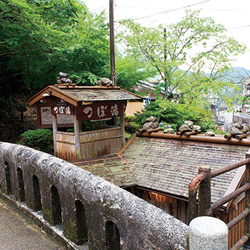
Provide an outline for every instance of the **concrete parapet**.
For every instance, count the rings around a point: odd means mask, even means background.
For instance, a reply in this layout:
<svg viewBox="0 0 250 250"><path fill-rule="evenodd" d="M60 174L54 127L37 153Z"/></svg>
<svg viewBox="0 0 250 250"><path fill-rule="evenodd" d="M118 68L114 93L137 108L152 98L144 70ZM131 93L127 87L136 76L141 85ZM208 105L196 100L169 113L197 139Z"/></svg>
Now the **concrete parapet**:
<svg viewBox="0 0 250 250"><path fill-rule="evenodd" d="M228 228L226 224L222 221L216 218L205 216L201 216L203 217L198 217L194 219L190 222L189 229L189 249L192 250L217 250L228 249Z"/></svg>

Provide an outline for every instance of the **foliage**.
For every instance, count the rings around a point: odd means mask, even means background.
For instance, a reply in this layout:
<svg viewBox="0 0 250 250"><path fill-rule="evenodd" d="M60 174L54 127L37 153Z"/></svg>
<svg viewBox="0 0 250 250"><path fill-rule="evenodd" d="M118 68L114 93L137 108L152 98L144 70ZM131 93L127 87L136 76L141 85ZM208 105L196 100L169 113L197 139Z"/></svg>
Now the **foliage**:
<svg viewBox="0 0 250 250"><path fill-rule="evenodd" d="M140 60L150 63L158 72L161 77L165 91L165 98L182 100L183 103L191 103L202 97L202 94L216 94L221 96L228 104L230 101L224 89L236 87L222 77L230 70L230 58L244 52L246 47L238 43L235 39L225 36L226 29L221 24L215 24L214 20L210 18L201 18L198 11L188 11L181 21L175 24L165 25L160 25L157 27L143 27L131 20L124 20L123 25L127 28L123 35L123 39L127 46L127 53L134 56Z"/></svg>
<svg viewBox="0 0 250 250"><path fill-rule="evenodd" d="M136 58L132 56L127 56L123 57L117 56L116 63L116 71L118 79L117 80L117 85L126 90L133 91L133 87L135 87L139 81L140 80L146 80L150 77L154 76L156 74L155 70L150 64L140 61Z"/></svg>
<svg viewBox="0 0 250 250"><path fill-rule="evenodd" d="M99 15L94 15L89 12L85 5L78 0L1 0L0 5L1 20L0 27L0 72L1 76L0 83L0 106L2 107L0 111L0 117L7 117L16 107L16 98L21 97L31 96L43 87L49 84L55 84L57 75L60 71L68 73L73 81L81 85L95 84L97 78L106 76L108 68L104 66L109 63L109 49L108 28L106 24L106 19L103 13Z"/></svg>
<svg viewBox="0 0 250 250"><path fill-rule="evenodd" d="M135 115L138 123L143 124L146 120L146 118L150 116L154 116L158 118L158 122L163 123L163 126L171 126L176 132L182 124L183 125L185 120L189 120L193 121L195 125L201 126L203 132L212 129L214 130L217 127L211 118L212 114L204 107L191 106L182 104L177 104L166 99L163 99L158 97L156 101L149 104L142 112Z"/></svg>
<svg viewBox="0 0 250 250"><path fill-rule="evenodd" d="M245 95L244 96L240 96L239 100L239 104L241 105L248 104L250 101L250 97L249 97Z"/></svg>
<svg viewBox="0 0 250 250"><path fill-rule="evenodd" d="M36 149L45 152L50 153L53 149L53 134L51 130L47 129L39 129L35 130L29 130L20 135L21 141L20 139L20 144L22 144Z"/></svg>

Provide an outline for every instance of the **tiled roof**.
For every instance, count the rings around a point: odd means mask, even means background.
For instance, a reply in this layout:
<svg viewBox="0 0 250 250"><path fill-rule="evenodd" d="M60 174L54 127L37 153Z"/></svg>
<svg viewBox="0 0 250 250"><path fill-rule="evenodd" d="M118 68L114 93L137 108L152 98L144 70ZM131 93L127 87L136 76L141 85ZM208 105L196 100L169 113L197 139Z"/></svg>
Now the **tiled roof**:
<svg viewBox="0 0 250 250"><path fill-rule="evenodd" d="M230 145L205 142L185 141L181 140L156 138L136 137L129 147L124 151L122 155L135 175L138 185L144 187L160 191L179 196L188 197L188 189L190 182L197 174L199 166L210 166L212 170L223 167L240 160L244 159L249 146ZM212 196L211 198L212 202L222 198L230 185L237 170L235 170L212 179L212 185L211 190Z"/></svg>
<svg viewBox="0 0 250 250"><path fill-rule="evenodd" d="M109 155L92 159L82 160L78 162L74 162L74 164L84 169L113 183L118 186L124 187L125 186L131 186L136 184L136 181L134 177L132 172L123 160L116 154L111 154L113 155Z"/></svg>
<svg viewBox="0 0 250 250"><path fill-rule="evenodd" d="M86 101L84 102L93 101L125 101L130 100L139 101L143 98L136 95L126 91L119 88L98 88L98 85L96 88L92 87L93 88L64 88L60 89L61 91L71 95L78 99L80 101Z"/></svg>

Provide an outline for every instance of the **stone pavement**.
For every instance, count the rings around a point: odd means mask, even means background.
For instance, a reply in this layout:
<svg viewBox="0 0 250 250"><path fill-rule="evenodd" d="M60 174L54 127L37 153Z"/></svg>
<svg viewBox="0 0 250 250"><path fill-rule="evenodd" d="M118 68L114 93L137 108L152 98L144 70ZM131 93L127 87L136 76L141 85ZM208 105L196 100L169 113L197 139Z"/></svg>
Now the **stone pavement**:
<svg viewBox="0 0 250 250"><path fill-rule="evenodd" d="M36 226L32 220L26 216L22 214L16 209L1 199L0 200L0 250L57 250L61 250L66 249L62 245L57 242L46 233Z"/></svg>

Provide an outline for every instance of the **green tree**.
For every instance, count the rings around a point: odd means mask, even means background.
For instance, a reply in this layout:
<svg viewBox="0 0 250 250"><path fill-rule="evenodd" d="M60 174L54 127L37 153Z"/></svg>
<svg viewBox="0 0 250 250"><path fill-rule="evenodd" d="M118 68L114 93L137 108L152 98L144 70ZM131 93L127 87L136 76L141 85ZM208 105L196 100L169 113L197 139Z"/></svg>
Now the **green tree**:
<svg viewBox="0 0 250 250"><path fill-rule="evenodd" d="M124 89L131 91L133 91L133 87L135 87L139 81L140 80L146 80L150 77L151 77L157 74L154 68L148 63L140 61L133 57L129 56L122 57L120 56L116 56L116 72L118 77L117 81L117 85Z"/></svg>
<svg viewBox="0 0 250 250"><path fill-rule="evenodd" d="M143 27L131 20L125 20L123 23L127 29L123 34L124 40L127 45L127 53L137 57L139 59L150 63L156 68L164 83L165 91L165 98L171 98L182 99L182 101L190 103L198 98L201 98L202 94L215 93L222 96L228 102L224 88L235 87L223 78L224 74L230 69L230 57L235 56L245 51L245 46L238 43L236 40L225 35L226 30L221 24L215 24L214 20L210 18L201 18L198 11L188 11L181 21L175 24L167 25L160 25L156 28ZM180 69L185 68L185 70Z"/></svg>
<svg viewBox="0 0 250 250"><path fill-rule="evenodd" d="M85 5L78 0L0 0L0 7L1 20L0 27L0 72L1 76L0 83L0 104L1 108L0 113L0 118L7 118L15 108L17 99L20 98L26 99L46 85L56 83L56 78L60 71L68 73L73 81L81 85L86 85L93 84L97 78L107 74L107 69L105 65L109 64L109 51L108 28L106 24L106 18L104 14L96 15L91 14Z"/></svg>

